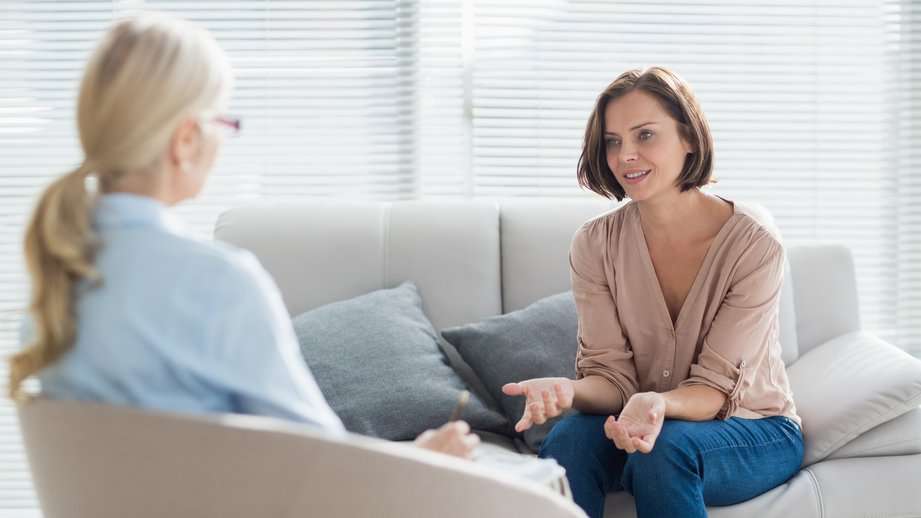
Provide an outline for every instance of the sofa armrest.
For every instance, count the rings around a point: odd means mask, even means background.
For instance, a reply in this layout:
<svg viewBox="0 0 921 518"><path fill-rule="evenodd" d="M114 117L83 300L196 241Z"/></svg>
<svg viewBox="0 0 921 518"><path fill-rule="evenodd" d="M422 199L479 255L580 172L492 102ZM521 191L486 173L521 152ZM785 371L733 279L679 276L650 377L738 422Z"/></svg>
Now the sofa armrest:
<svg viewBox="0 0 921 518"><path fill-rule="evenodd" d="M836 459L887 456L921 455L921 406L905 413L862 434L831 454L826 460Z"/></svg>
<svg viewBox="0 0 921 518"><path fill-rule="evenodd" d="M798 413L802 419L805 442L804 466L820 461L858 436L921 405L921 361L899 349L867 333L859 332L839 337L815 348L795 362L788 371Z"/></svg>

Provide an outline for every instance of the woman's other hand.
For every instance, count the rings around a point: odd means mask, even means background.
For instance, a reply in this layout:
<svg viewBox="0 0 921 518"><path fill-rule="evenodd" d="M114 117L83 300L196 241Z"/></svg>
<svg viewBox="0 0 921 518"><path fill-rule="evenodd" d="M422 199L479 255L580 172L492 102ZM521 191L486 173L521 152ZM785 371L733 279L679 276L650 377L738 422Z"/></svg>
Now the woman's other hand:
<svg viewBox="0 0 921 518"><path fill-rule="evenodd" d="M522 432L528 429L534 424L540 425L557 416L573 406L574 392L573 381L567 378L551 377L553 378L540 378L507 384L502 387L503 393L510 396L526 396L526 404L522 417L515 426L516 432Z"/></svg>
<svg viewBox="0 0 921 518"><path fill-rule="evenodd" d="M665 398L662 394L654 392L634 393L618 417L610 416L605 422L604 427L605 435L614 442L616 447L628 453L640 452L648 453L652 450L663 425L666 408Z"/></svg>

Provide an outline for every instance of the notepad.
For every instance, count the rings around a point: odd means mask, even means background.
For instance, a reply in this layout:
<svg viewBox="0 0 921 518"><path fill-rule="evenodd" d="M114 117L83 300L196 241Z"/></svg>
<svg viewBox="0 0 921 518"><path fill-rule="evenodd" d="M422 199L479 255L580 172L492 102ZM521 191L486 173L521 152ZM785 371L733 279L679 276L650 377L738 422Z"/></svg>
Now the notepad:
<svg viewBox="0 0 921 518"><path fill-rule="evenodd" d="M526 480L549 488L555 492L571 499L570 489L565 474L565 469L552 459L544 459L507 450L501 446L484 442L477 446L473 459L478 465Z"/></svg>

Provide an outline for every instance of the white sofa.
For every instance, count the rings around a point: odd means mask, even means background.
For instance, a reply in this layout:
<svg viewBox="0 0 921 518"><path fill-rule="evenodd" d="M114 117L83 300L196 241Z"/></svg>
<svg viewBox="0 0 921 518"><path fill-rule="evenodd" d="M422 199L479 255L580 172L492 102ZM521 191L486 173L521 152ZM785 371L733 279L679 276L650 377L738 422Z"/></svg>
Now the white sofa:
<svg viewBox="0 0 921 518"><path fill-rule="evenodd" d="M568 249L573 233L586 220L613 207L606 201L547 200L469 201L436 201L381 203L308 202L286 206L256 206L228 211L217 221L215 237L253 251L277 281L291 314L409 280L418 284L428 316L438 330L526 307L537 299L569 290ZM788 483L744 504L712 509L712 516L808 517L887 516L921 516L921 380L918 361L860 330L856 284L850 253L840 246L788 246L789 265L781 306L782 345L807 439L806 467ZM632 498L622 491L608 496L606 517L634 516ZM870 366L881 372L910 379L907 389L886 391L875 377L859 377ZM896 396L914 402L914 409L896 408L890 403ZM834 362L846 356L854 362ZM863 391L869 401L859 401Z"/></svg>
<svg viewBox="0 0 921 518"><path fill-rule="evenodd" d="M242 500L287 498L278 513L259 513L264 516L294 516L292 509L313 509L312 516L577 516L581 513L555 494L460 465L414 454L425 462L406 463L403 456L366 440L353 447L336 443L332 455L319 438L275 424L266 432L212 420L149 415L123 410L95 408L93 416L144 424L105 434L102 443L86 432L82 450L75 454L73 441L61 443L68 434L42 426L50 422L92 429L93 423L69 404L45 402L20 409L26 442L46 516L119 516L95 507L96 514L63 512L78 506L92 476L61 491L78 471L61 466L62 454L104 470L107 454L124 456L104 477L124 482L116 488L144 498L135 486L174 476L181 482L154 488L154 496L174 503L156 510L196 510L195 516L219 516L213 507L185 500L221 498L217 493L244 486ZM480 201L368 202L311 201L296 205L266 205L235 209L222 215L216 225L216 238L253 251L277 282L292 316L315 307L411 280L418 284L428 317L439 330L522 308L539 299L569 289L568 248L573 233L583 221L613 207L605 201L516 200L499 202ZM803 470L787 483L746 503L709 510L716 517L921 517L921 362L860 330L854 272L849 252L840 246L787 246L789 264L782 297L781 342L805 431L807 451ZM606 517L634 517L632 497L621 491L608 495ZM456 512L432 508L441 498L462 499ZM364 471L371 465L388 483L376 484ZM203 465L190 470L182 459L198 457ZM337 484L309 482L333 476ZM294 464L320 463L299 472ZM108 444L120 447L96 456ZM240 478L251 468L260 476ZM149 470L132 471L128 466L149 466ZM407 504L408 498L421 498L420 505ZM168 439L155 432L162 425Z"/></svg>

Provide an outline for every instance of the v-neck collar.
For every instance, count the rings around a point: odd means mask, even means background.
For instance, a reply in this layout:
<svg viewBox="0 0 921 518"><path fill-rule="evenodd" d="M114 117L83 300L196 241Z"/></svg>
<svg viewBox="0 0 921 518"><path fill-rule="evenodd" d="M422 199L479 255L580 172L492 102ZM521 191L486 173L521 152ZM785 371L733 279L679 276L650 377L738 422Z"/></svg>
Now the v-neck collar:
<svg viewBox="0 0 921 518"><path fill-rule="evenodd" d="M733 210L732 214L722 226L708 247L707 251L696 273L690 289L686 295L678 314L674 322L669 311L666 300L653 263L640 218L638 205L633 202L635 214L634 223L641 239L635 240L647 272L647 277L654 288L659 302L659 306L664 319L672 331L673 335L677 334L677 330L681 328L682 316L686 313L685 309L692 301L698 290L705 267L711 262L713 255L733 222L740 213L737 203L718 196L717 197L731 204Z"/></svg>

